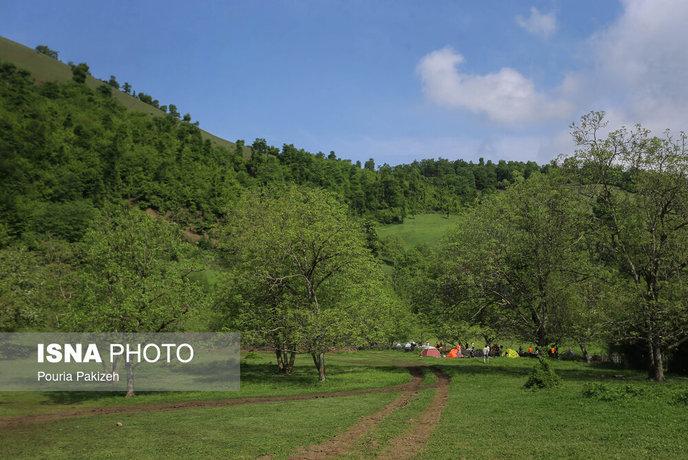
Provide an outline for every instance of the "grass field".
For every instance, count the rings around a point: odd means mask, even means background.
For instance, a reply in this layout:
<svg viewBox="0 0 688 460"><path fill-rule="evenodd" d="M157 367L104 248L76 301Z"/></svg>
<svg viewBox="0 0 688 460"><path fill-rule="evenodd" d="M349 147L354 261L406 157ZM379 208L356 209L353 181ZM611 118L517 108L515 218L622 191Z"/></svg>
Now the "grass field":
<svg viewBox="0 0 688 460"><path fill-rule="evenodd" d="M140 411L128 413L94 414L0 428L0 453L3 458L68 458L136 456L150 458L199 456L253 458L264 455L282 459L299 453L303 447L341 438L336 458L370 458L384 453L386 448L416 432L434 404L439 410L416 454L420 458L683 458L688 448L688 405L679 402L680 395L688 392L688 378L673 378L660 386L647 381L642 373L594 366L576 362L553 361L563 385L551 390L528 391L521 388L536 360L497 358L485 363L477 359L452 360L427 359L399 352L359 352L331 354L328 382L317 384L308 357L299 357L294 376L274 376L268 353L248 360L242 369L242 389L235 393L152 393L125 400L121 395L77 394L3 393L0 398L0 424L10 416L43 413L57 414L87 409L143 404ZM151 404L217 398L238 398L250 396L300 395L358 389L362 394L222 407L194 407L157 411ZM421 366L426 370L409 402L367 425L366 432L350 435L363 419L383 409L399 394L398 385L411 379L404 366ZM584 386L591 382L602 383L612 389L634 388L630 396L607 400L582 395ZM445 400L438 400L437 378L430 377L430 365L451 379ZM367 388L396 385L394 392L367 392Z"/></svg>
<svg viewBox="0 0 688 460"><path fill-rule="evenodd" d="M29 71L37 82L54 81L67 81L72 79L72 73L70 67L66 64L36 52L30 48L0 36L0 60L12 63L19 67ZM129 110L146 113L155 116L162 116L163 112L150 105L120 91L113 91L113 97ZM202 130L203 137L225 147L233 148L234 144L226 140ZM102 82L90 76L87 79L86 84L93 89L97 88ZM109 75L98 76L107 79Z"/></svg>
<svg viewBox="0 0 688 460"><path fill-rule="evenodd" d="M427 245L433 245L443 237L452 227L458 223L458 216L452 215L448 216L440 214L430 213L425 213L405 218L404 223L400 224L388 224L378 226L377 231L380 238L397 238L408 247L414 247L422 244Z"/></svg>

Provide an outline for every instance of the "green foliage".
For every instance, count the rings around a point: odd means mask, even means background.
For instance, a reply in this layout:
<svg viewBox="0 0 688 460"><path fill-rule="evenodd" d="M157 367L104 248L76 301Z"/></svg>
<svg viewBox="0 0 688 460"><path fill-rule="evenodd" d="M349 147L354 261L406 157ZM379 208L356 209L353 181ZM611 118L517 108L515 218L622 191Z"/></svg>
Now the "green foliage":
<svg viewBox="0 0 688 460"><path fill-rule="evenodd" d="M79 253L78 249L60 240L45 240L36 243L31 249L17 245L0 249L0 332L9 332L27 330L59 330L65 326L65 320L74 302L81 294L82 283L77 268Z"/></svg>
<svg viewBox="0 0 688 460"><path fill-rule="evenodd" d="M439 273L440 309L445 321L471 317L474 322L496 329L504 335L518 336L545 346L567 333L572 307L577 304L582 285L592 278L591 273L596 270L587 251L586 240L586 226L591 214L590 208L580 196L565 186L558 174L537 175L492 197L465 215L463 220L448 237L437 255L436 269Z"/></svg>
<svg viewBox="0 0 688 460"><path fill-rule="evenodd" d="M53 202L42 202L38 201L22 202L18 209L24 217L24 233L25 239L38 238L52 237L62 239L71 242L79 241L87 230L98 213L91 202L87 200L74 200L76 201Z"/></svg>
<svg viewBox="0 0 688 460"><path fill-rule="evenodd" d="M0 222L0 249L4 248L9 245L12 239L12 238L9 232L9 227L7 224Z"/></svg>
<svg viewBox="0 0 688 460"><path fill-rule="evenodd" d="M4 153L0 167L0 221L9 226L9 234L21 236L24 232L46 232L73 240L81 230L65 229L55 233L55 227L64 225L49 223L56 214L74 214L65 219L76 221L83 214L83 225L94 212L86 209L89 205L94 209L110 201L128 199L143 208L154 208L163 213L172 212L170 217L184 225L203 229L216 220L236 195L240 186L226 153L222 148L207 143L196 126L178 124L170 119L153 119L144 115L125 111L109 98L95 98L88 87L71 83L35 86L29 77L10 65L2 64L0 68L0 111L3 127L0 131L0 147Z"/></svg>
<svg viewBox="0 0 688 460"><path fill-rule="evenodd" d="M582 390L582 395L587 398L596 399L602 401L614 401L638 398L642 397L646 395L646 389L636 385L611 385L602 383L590 382L585 384Z"/></svg>
<svg viewBox="0 0 688 460"><path fill-rule="evenodd" d="M656 380L663 380L665 355L685 340L688 323L688 304L686 300L688 281L688 205L688 154L685 132L675 138L668 131L661 137L653 136L650 131L638 125L633 129L624 128L613 131L606 137L598 135L607 126L602 112L592 112L583 117L579 125L574 126L573 135L580 149L567 163L575 178L584 185L594 204L594 215L597 222L598 252L627 280L629 297L627 305L616 318L619 327L616 333L631 339L643 338L650 347L650 366Z"/></svg>
<svg viewBox="0 0 688 460"><path fill-rule="evenodd" d="M677 395L676 399L677 403L683 405L688 406L688 390L683 390Z"/></svg>
<svg viewBox="0 0 688 460"><path fill-rule="evenodd" d="M85 63L81 63L77 64L69 63L72 70L72 78L76 83L85 84L86 78L89 74L89 66Z"/></svg>
<svg viewBox="0 0 688 460"><path fill-rule="evenodd" d="M58 52L49 48L47 45L39 45L35 47L35 51L39 53L47 56L53 59L58 60Z"/></svg>
<svg viewBox="0 0 688 460"><path fill-rule="evenodd" d="M93 331L124 332L159 332L179 330L185 315L206 306L208 299L202 287L189 276L203 267L191 252L194 248L182 242L179 228L162 220L152 218L140 211L114 210L108 211L84 237L84 248L83 297L78 307L73 310L72 325L76 328Z"/></svg>
<svg viewBox="0 0 688 460"><path fill-rule="evenodd" d="M335 195L316 189L290 187L263 190L243 197L230 222L219 231L216 237L229 265L235 267L223 304L226 326L244 331L244 341L249 344L269 346L278 351L303 351L319 356L337 347L390 342L390 333L397 320L398 304L387 288L379 262L374 259L367 248L362 229Z"/></svg>
<svg viewBox="0 0 688 460"><path fill-rule="evenodd" d="M106 84L102 84L96 89L97 93L105 97L111 97L112 95L112 88L110 85Z"/></svg>
<svg viewBox="0 0 688 460"><path fill-rule="evenodd" d="M119 83L114 75L111 75L107 83L110 86L116 89L120 89L120 87ZM131 89L129 86L129 90ZM127 83L124 84L127 85Z"/></svg>
<svg viewBox="0 0 688 460"><path fill-rule="evenodd" d="M251 150L240 147L229 151L205 140L201 131L194 124L177 122L180 116L176 106L169 104L169 116L154 118L124 110L118 97L94 98L89 85L53 82L37 87L27 73L9 64L0 64L0 146L6 154L0 164L0 220L9 226L9 234L18 236L35 229L32 223L39 210L60 202L75 201L92 202L94 209L109 201L127 199L142 208L152 208L182 224L203 232L220 219L241 191L261 185L290 183L327 189L341 197L355 213L400 223L408 213L423 210L444 210L444 203L455 199L468 204L483 190L470 178L468 189L456 188L453 175L472 176L485 168L497 168L491 162L476 164L443 160L427 160L409 165L383 166L377 171L351 164L348 160L315 155L290 145L279 148L269 146L264 140L255 140ZM72 64L73 77L77 83L87 82L88 66ZM531 164L507 163L502 168L528 171L538 168ZM108 97L117 79L95 88L98 93ZM153 97L141 92L137 98L153 105ZM485 192L496 188L496 183L485 183Z"/></svg>
<svg viewBox="0 0 688 460"><path fill-rule="evenodd" d="M533 390L538 389L547 389L554 388L560 385L561 381L560 378L546 358L542 357L538 357L538 363L531 372L528 379L524 385L524 388Z"/></svg>

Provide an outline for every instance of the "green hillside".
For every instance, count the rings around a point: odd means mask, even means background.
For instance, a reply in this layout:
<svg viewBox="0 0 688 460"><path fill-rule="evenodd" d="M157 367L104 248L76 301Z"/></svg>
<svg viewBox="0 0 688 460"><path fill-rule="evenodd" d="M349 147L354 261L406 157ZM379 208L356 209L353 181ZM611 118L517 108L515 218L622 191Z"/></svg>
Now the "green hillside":
<svg viewBox="0 0 688 460"><path fill-rule="evenodd" d="M408 247L415 247L422 244L429 245L436 244L458 221L458 216L454 215L449 216L435 213L425 213L406 218L402 224L396 224L380 225L377 230L379 237L383 239L388 238L397 238Z"/></svg>
<svg viewBox="0 0 688 460"><path fill-rule="evenodd" d="M38 83L53 81L63 82L72 80L72 71L68 65L60 61L39 53L30 48L0 36L0 60L10 62L21 68L29 71ZM163 116L164 112L150 105L143 102L137 98L120 91L113 91L113 97L127 109L157 116ZM233 147L233 143L202 130L203 137L226 147ZM85 83L92 89L96 89L103 82L89 75Z"/></svg>
<svg viewBox="0 0 688 460"><path fill-rule="evenodd" d="M533 162L431 159L396 165L376 164L372 157L363 163L339 157L335 152L309 152L290 144L271 146L263 139L256 139L250 144L240 139L232 143L205 132L170 104L168 113L158 109L159 101L140 91L137 97L116 89L118 82L105 82L86 74L88 69L82 69L85 81L76 83L71 65L59 62L57 52L46 48L42 53L0 36L0 66L7 63L24 72L23 76L7 67L4 71L0 110L5 112L2 141L6 142L11 154L3 168L13 179L0 206L0 216L12 208L12 235L27 233L19 223L25 210L34 208L28 201L59 203L85 199L100 208L102 203L123 198L142 207L170 213L176 222L202 229L212 225L241 189L279 184L294 184L325 189L335 193L358 215L364 215L384 224L402 223L407 216L422 213L455 214L481 197L493 193L548 169ZM412 243L434 240L446 221L431 222L429 230L411 231L427 237L409 237ZM18 91L25 93L25 97L17 98ZM421 217L415 226L423 226ZM155 95L164 101L165 94Z"/></svg>

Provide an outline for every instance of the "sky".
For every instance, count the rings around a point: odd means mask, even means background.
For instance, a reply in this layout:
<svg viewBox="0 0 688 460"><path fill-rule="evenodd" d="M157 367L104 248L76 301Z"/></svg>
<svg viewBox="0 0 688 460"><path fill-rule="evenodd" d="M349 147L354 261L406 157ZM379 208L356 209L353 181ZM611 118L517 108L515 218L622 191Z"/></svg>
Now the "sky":
<svg viewBox="0 0 688 460"><path fill-rule="evenodd" d="M201 127L228 140L264 138L272 145L293 144L313 152L334 150L339 157L396 164L423 158L532 160L543 163L574 150L568 126L590 110L606 110L610 128L640 122L659 133L666 128L678 130L688 127L688 2L684 0L402 1L365 0L219 1L20 1L0 0L0 34L31 47L44 43L59 52L62 61L88 62L95 77L107 78L112 74L167 104L171 102L200 122Z"/></svg>

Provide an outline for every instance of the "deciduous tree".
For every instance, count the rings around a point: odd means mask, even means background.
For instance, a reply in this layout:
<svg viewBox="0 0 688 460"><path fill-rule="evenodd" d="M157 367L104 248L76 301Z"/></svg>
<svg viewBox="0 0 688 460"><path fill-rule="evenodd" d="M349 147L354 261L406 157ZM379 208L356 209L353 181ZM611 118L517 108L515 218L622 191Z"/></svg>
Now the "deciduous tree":
<svg viewBox="0 0 688 460"><path fill-rule="evenodd" d="M623 128L602 136L606 125L603 112L592 112L582 118L580 123L572 126L572 131L579 148L577 154L569 160L580 174L585 188L596 203L595 216L601 232L599 242L601 251L608 254L621 273L628 277L634 287L634 296L626 313L624 330L629 338L643 338L648 348L650 373L655 380L663 381L666 354L688 339L688 227L688 155L685 133L675 137L668 131L661 137L653 136L650 131L638 125L633 129Z"/></svg>
<svg viewBox="0 0 688 460"><path fill-rule="evenodd" d="M246 195L227 226L220 233L221 246L237 269L223 308L231 326L239 328L247 339L257 344L268 345L275 349L279 371L289 373L297 352L302 351L311 355L321 381L325 379L325 353L336 347L386 341L386 327L393 323L398 302L384 286L382 271L366 247L361 227L334 195L322 190L290 187L282 189L267 190Z"/></svg>

